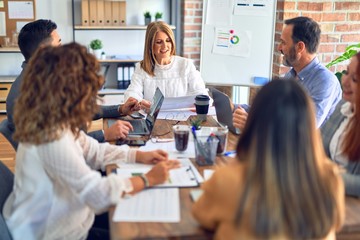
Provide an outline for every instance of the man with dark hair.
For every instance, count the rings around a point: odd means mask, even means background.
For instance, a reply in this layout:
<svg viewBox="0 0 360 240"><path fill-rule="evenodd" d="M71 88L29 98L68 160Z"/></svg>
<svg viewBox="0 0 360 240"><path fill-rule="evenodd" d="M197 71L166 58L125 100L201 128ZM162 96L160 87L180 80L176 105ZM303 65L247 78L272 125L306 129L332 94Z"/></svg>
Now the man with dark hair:
<svg viewBox="0 0 360 240"><path fill-rule="evenodd" d="M317 127L320 127L330 116L333 112L337 103L341 100L342 94L340 83L334 74L321 64L316 54L320 41L320 37L321 31L319 25L313 20L307 17L298 17L286 20L285 21L285 26L282 32L278 49L283 55L283 64L287 66L292 67L290 71L286 73L285 78L296 78L299 82L308 92L315 104L316 112Z"/></svg>
<svg viewBox="0 0 360 240"><path fill-rule="evenodd" d="M338 80L334 74L321 64L316 54L320 41L321 30L318 24L310 18L306 17L298 17L285 20L285 25L282 32L278 49L283 55L283 65L291 67L290 71L286 73L284 77L288 79L293 78L297 79L300 84L305 88L315 104L316 120L317 127L319 127L328 119L335 109L342 96L342 92L340 84ZM243 129L247 118L247 113L241 106L235 106L233 116L233 123L236 128Z"/></svg>
<svg viewBox="0 0 360 240"><path fill-rule="evenodd" d="M20 93L20 87L27 64L31 57L39 47L51 45L55 47L61 45L61 39L57 31L57 24L50 20L41 19L29 23L24 26L19 33L18 42L19 47L25 59L25 60L22 64L22 69L23 69L12 85L6 101L6 106L8 123L8 127L13 133L15 130L13 119L13 114L15 102ZM133 129L130 123L126 121L120 121L120 120L106 130L101 130L88 133L88 134L100 142L115 140L119 138L125 138L129 132L129 131ZM127 115L134 111L138 110L138 105L136 100L132 98L122 105L101 106L101 112L94 117L94 120L99 119L104 117L108 118L112 117L114 118L123 115Z"/></svg>

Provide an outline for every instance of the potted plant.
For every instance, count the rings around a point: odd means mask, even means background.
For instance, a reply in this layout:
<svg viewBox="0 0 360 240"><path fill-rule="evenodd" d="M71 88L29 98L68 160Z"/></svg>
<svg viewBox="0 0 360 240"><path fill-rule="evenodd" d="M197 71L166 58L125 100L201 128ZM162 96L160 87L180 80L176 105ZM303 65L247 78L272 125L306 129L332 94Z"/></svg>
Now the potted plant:
<svg viewBox="0 0 360 240"><path fill-rule="evenodd" d="M148 25L151 21L151 17L152 17L150 12L148 11L147 10L144 14L144 17L145 25Z"/></svg>
<svg viewBox="0 0 360 240"><path fill-rule="evenodd" d="M161 12L156 12L155 16L155 20L158 21L162 21L162 19L163 13Z"/></svg>
<svg viewBox="0 0 360 240"><path fill-rule="evenodd" d="M90 41L90 48L91 48L94 55L99 59L101 58L101 55L103 51L102 52L103 45L101 40L97 39Z"/></svg>
<svg viewBox="0 0 360 240"><path fill-rule="evenodd" d="M337 64L344 61L348 60L357 53L360 49L360 43L352 45L351 45L346 48L344 53L340 56L328 63L326 66L328 68ZM341 80L342 76L346 71L347 70L344 70L340 72L339 71L335 73L336 76L340 82L341 84Z"/></svg>

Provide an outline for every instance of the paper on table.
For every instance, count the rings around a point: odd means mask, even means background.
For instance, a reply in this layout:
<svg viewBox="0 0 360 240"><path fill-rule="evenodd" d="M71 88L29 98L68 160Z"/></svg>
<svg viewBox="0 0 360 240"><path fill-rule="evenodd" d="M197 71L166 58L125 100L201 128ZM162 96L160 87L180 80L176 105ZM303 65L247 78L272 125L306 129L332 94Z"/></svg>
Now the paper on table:
<svg viewBox="0 0 360 240"><path fill-rule="evenodd" d="M140 150L145 151L150 151L154 150L161 149L167 152L168 152L169 156L170 159L187 158L195 158L195 150L193 141L189 138L188 146L186 151L182 152L177 151L175 147L175 143L173 141L171 142L166 142L154 143L151 141L147 141L146 145L141 147L140 146Z"/></svg>
<svg viewBox="0 0 360 240"><path fill-rule="evenodd" d="M114 212L113 219L114 222L180 222L180 213L179 190L178 188L161 188L156 189L148 189L134 195L129 198L122 198L119 203L118 203Z"/></svg>
<svg viewBox="0 0 360 240"><path fill-rule="evenodd" d="M157 119L175 120L178 121L185 121L190 117L188 116L193 116L197 115L195 111L195 109L183 108L185 109L179 109L173 110L175 109L169 110L165 110L161 108L161 109L157 117ZM208 114L210 116L214 116L216 115L216 111L214 106L210 106L212 107L209 107Z"/></svg>
<svg viewBox="0 0 360 240"><path fill-rule="evenodd" d="M198 182L194 172L197 169L194 169L190 166L182 166L182 167L170 170L169 173L169 177L167 181L165 183L154 186L154 188L173 187L195 187L199 186L199 182ZM123 164L120 169L119 167L117 170L117 175L123 178L128 178L141 175L142 174L147 173L153 167L150 165L146 165L139 168L137 166L133 168L126 167L125 168Z"/></svg>
<svg viewBox="0 0 360 240"><path fill-rule="evenodd" d="M192 108L196 107L194 105L196 95L192 95L194 96L175 97L167 97L165 98L161 107L162 110L177 109L188 108Z"/></svg>

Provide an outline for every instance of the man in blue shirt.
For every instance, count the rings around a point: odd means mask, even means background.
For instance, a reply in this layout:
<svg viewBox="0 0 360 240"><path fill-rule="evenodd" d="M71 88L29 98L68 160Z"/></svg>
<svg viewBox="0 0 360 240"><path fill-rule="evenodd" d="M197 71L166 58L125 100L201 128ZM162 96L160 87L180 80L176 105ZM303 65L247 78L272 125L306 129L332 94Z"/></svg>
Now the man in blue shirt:
<svg viewBox="0 0 360 240"><path fill-rule="evenodd" d="M319 25L313 20L307 17L297 17L291 19L285 20L285 26L282 32L278 49L283 55L283 64L291 68L289 72L285 74L284 78L294 78L298 80L301 85L305 88L315 104L317 127L320 127L330 116L333 112L337 103L341 100L342 94L340 83L334 74L321 64L316 54L320 41L320 37L321 31ZM243 128L247 117L247 112L238 105L234 112L233 117L234 126L241 129Z"/></svg>

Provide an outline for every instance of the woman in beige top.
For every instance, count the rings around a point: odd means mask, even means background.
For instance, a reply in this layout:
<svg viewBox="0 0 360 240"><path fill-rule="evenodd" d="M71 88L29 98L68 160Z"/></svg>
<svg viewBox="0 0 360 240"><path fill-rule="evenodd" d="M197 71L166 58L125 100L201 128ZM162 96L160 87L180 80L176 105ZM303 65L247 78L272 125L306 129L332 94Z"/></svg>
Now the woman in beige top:
<svg viewBox="0 0 360 240"><path fill-rule="evenodd" d="M311 101L301 86L293 80L274 80L262 88L256 98L249 114L249 118L237 145L237 160L227 166L218 169L208 181L203 184L204 193L193 207L193 214L203 227L210 230L215 230L215 239L335 239L335 232L342 224L344 216L344 186L336 168L326 157L315 124L314 110Z"/></svg>

